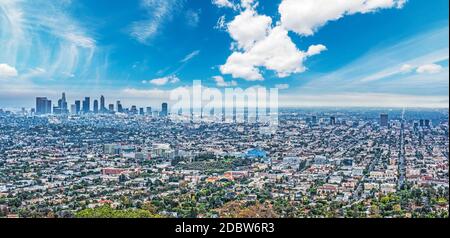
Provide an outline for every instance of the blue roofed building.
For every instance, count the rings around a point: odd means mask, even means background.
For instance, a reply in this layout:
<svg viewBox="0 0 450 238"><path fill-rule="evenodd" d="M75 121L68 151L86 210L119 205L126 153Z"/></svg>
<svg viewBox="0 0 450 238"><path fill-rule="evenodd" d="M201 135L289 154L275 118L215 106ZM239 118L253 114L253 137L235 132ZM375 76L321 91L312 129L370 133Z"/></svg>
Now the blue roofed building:
<svg viewBox="0 0 450 238"><path fill-rule="evenodd" d="M248 158L258 158L265 159L267 158L267 154L264 150L258 149L251 149L247 151L246 156Z"/></svg>

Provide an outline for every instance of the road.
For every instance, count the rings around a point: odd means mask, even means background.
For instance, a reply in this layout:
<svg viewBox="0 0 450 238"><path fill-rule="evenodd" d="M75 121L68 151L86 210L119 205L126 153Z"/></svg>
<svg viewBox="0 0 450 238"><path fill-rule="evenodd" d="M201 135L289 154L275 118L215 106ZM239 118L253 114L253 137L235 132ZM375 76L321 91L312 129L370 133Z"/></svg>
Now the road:
<svg viewBox="0 0 450 238"><path fill-rule="evenodd" d="M402 121L400 134L399 151L399 165L398 169L399 171L398 190L401 190L404 186L406 178L406 170L405 151L404 131L405 123L403 119Z"/></svg>

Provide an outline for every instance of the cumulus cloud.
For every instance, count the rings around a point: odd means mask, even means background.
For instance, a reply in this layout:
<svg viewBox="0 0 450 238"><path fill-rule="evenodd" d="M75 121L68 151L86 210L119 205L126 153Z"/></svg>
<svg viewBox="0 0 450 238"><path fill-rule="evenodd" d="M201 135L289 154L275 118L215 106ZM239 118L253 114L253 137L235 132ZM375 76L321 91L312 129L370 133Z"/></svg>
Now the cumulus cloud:
<svg viewBox="0 0 450 238"><path fill-rule="evenodd" d="M250 49L256 42L261 40L265 38L268 34L271 28L272 20L269 16L259 15L252 9L248 9L243 11L240 15L236 16L234 20L227 25L227 28L230 35L237 43L238 48L246 50Z"/></svg>
<svg viewBox="0 0 450 238"><path fill-rule="evenodd" d="M254 0L241 0L240 4L239 13L231 22L225 23L225 18L221 17L218 22L220 23L220 29L225 28L234 41L231 48L233 51L224 65L220 66L220 70L222 74L229 74L234 78L241 78L250 81L259 81L264 80L263 73L264 70L274 71L278 77L282 78L290 76L291 74L304 72L306 69L303 63L306 58L319 54L327 48L323 45L316 45L310 46L306 52L299 50L290 37L288 31L279 23L274 24L272 18L258 13L256 9L259 3Z"/></svg>
<svg viewBox="0 0 450 238"><path fill-rule="evenodd" d="M254 8L258 6L258 2L255 0L241 0L241 7L244 8L248 9L250 8Z"/></svg>
<svg viewBox="0 0 450 238"><path fill-rule="evenodd" d="M358 13L370 13L381 9L394 8L402 8L406 1L407 0L282 0L282 1L279 7L279 12L281 16L281 24L287 29L306 36L314 34L317 30L328 22L337 20L347 15L352 15Z"/></svg>
<svg viewBox="0 0 450 238"><path fill-rule="evenodd" d="M213 78L216 83L217 87L235 87L237 86L237 82L233 80L229 82L226 82L224 78L221 76L214 76Z"/></svg>
<svg viewBox="0 0 450 238"><path fill-rule="evenodd" d="M309 47L307 52L306 53L307 56L312 56L320 54L322 52L327 50L327 47L323 45L319 44L320 45L313 45Z"/></svg>
<svg viewBox="0 0 450 238"><path fill-rule="evenodd" d="M420 74L436 74L442 72L443 68L441 65L433 64L425 64L427 65L423 65L417 68L416 72Z"/></svg>
<svg viewBox="0 0 450 238"><path fill-rule="evenodd" d="M320 44L309 46L308 50L304 51L299 50L289 35L290 31L304 36L313 35L316 30L330 21L339 19L347 15L373 12L380 9L393 8L401 8L407 0L282 0L278 10L281 17L280 21L274 23L272 17L259 14L257 10L259 4L258 0L240 0L240 4L217 0L212 2L219 7L231 7L239 13L230 23L224 23L226 18L220 17L217 28L226 30L234 41L231 48L233 51L225 63L220 68L222 74L229 74L236 78L240 78L251 81L264 80L263 74L265 70L273 71L281 78L305 71L304 61L308 58L319 54L327 50L326 46Z"/></svg>
<svg viewBox="0 0 450 238"><path fill-rule="evenodd" d="M172 76L161 77L163 78L158 78L147 81L143 81L143 83L149 83L158 86L163 86L169 83L172 84L174 84L180 82L180 79L175 75L170 75Z"/></svg>
<svg viewBox="0 0 450 238"><path fill-rule="evenodd" d="M15 67L13 67L7 64L0 64L0 79L5 78L9 78L18 76L18 73Z"/></svg>
<svg viewBox="0 0 450 238"><path fill-rule="evenodd" d="M235 78L241 78L252 81L264 80L260 67L270 70L275 71L278 77L282 78L290 76L291 74L304 72L306 69L303 64L306 58L309 57L308 52L304 52L299 50L288 35L288 31L279 26L277 26L270 31L267 37L255 43L249 50L242 52L235 52L230 56L225 64L220 67L221 72L224 74L230 74ZM317 53L323 50L323 48L319 46L314 46L309 54Z"/></svg>

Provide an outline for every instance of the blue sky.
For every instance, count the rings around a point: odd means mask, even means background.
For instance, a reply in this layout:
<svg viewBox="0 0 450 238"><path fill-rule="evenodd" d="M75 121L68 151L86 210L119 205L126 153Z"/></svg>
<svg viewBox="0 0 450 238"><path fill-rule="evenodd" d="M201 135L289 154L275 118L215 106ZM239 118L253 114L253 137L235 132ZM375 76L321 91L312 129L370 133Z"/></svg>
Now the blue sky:
<svg viewBox="0 0 450 238"><path fill-rule="evenodd" d="M191 85L193 80L201 80L206 87L238 87L245 88L253 86L276 87L280 89L280 104L287 106L385 106L408 107L448 107L448 41L448 0L400 0L272 0L133 0L127 1L51 0L0 0L0 107L31 107L36 96L56 97L65 90L70 100L84 96L98 97L103 93L111 102L120 99L126 104L155 105L166 99L168 90Z"/></svg>

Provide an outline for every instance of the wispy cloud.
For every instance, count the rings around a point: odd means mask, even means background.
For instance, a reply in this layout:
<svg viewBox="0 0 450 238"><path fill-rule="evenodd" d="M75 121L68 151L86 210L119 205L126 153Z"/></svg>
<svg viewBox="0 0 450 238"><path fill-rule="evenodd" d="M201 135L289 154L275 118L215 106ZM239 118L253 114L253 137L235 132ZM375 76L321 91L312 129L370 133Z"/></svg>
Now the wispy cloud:
<svg viewBox="0 0 450 238"><path fill-rule="evenodd" d="M183 63L187 62L194 58L200 54L200 50L196 50L191 53L185 56L180 62Z"/></svg>
<svg viewBox="0 0 450 238"><path fill-rule="evenodd" d="M429 76L421 75L417 75L417 69L426 65L430 65L439 64L449 60L448 35L448 25L428 32L424 32L395 44L384 48L374 49L353 62L335 71L322 76L314 75L314 79L302 86L302 88L309 91L334 92L343 92L380 91L378 92L402 91L405 87L411 90L409 93L423 94L429 92L425 89L434 90L440 90L442 94L449 93L441 88L436 88L436 84L448 86L448 67L438 66L433 68L440 67L439 74ZM425 88L423 88L424 83L428 83Z"/></svg>
<svg viewBox="0 0 450 238"><path fill-rule="evenodd" d="M141 0L141 6L146 12L146 19L134 22L130 27L129 31L131 36L141 43L148 43L149 40L160 32L162 29L163 24L172 20L174 15L184 4L184 0Z"/></svg>
<svg viewBox="0 0 450 238"><path fill-rule="evenodd" d="M17 69L7 64L0 64L0 80L3 79L14 77L16 77L18 74Z"/></svg>
<svg viewBox="0 0 450 238"><path fill-rule="evenodd" d="M158 86L163 86L169 83L172 84L174 84L180 82L180 79L175 75L171 75L169 76L153 79L148 81L144 81L141 83L148 84L146 83L152 84Z"/></svg>
<svg viewBox="0 0 450 238"><path fill-rule="evenodd" d="M200 50L195 50L184 57L179 61L179 65L169 73L165 75L170 75L166 77L170 77L177 74L184 69L189 62L200 54ZM163 69L162 69L157 72L157 75L161 75L165 73L167 71L171 69L171 67L167 67Z"/></svg>
<svg viewBox="0 0 450 238"><path fill-rule="evenodd" d="M87 28L68 14L68 8L72 6L70 1L61 1L63 2L38 0L34 1L14 0L0 0L0 45L2 45L2 49L0 53L0 63L6 63L16 68L20 72L25 72L16 76L28 79L39 76L43 79L66 79L73 75L88 77L92 72L93 68L91 65L92 61L97 57L100 50L94 37L90 29ZM30 71L37 68L44 69L38 74Z"/></svg>
<svg viewBox="0 0 450 238"><path fill-rule="evenodd" d="M442 72L443 68L441 65L435 64L427 64L425 65L419 66L417 69L417 73L422 74L437 74L441 72Z"/></svg>

